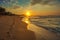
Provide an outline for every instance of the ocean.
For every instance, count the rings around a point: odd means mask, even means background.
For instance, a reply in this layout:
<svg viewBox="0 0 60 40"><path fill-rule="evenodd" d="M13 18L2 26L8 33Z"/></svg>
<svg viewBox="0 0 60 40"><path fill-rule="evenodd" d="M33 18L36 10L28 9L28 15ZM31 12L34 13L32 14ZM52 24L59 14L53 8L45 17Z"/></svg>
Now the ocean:
<svg viewBox="0 0 60 40"><path fill-rule="evenodd" d="M45 29L53 32L60 33L60 17L45 17L35 16L37 17L33 16L35 17L30 17L30 22L35 25L41 27Z"/></svg>

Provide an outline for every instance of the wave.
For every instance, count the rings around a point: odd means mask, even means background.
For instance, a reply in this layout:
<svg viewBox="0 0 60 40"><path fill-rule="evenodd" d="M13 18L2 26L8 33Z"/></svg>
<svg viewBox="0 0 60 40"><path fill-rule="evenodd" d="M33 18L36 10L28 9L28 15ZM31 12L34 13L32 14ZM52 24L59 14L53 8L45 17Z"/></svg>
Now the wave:
<svg viewBox="0 0 60 40"><path fill-rule="evenodd" d="M49 30L50 31L51 31L55 32L60 33L60 18L42 18L36 17L32 17L31 19L30 17L30 22L40 27L42 27Z"/></svg>

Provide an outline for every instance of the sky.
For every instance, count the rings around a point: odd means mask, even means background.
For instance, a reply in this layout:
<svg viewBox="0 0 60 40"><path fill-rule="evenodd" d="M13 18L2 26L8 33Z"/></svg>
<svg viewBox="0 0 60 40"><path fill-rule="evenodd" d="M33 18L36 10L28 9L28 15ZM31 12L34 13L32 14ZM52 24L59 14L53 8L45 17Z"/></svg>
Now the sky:
<svg viewBox="0 0 60 40"><path fill-rule="evenodd" d="M8 10L6 11L9 11L16 14L22 14L27 12L25 11L31 11L31 14L34 15L60 15L60 0L0 0L0 6L4 7Z"/></svg>

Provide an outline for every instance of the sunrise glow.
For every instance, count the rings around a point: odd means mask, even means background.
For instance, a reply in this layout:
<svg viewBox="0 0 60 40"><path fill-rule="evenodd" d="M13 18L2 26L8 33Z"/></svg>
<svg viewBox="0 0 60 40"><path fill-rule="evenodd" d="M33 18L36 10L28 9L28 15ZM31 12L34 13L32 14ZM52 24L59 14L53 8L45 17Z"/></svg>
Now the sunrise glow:
<svg viewBox="0 0 60 40"><path fill-rule="evenodd" d="M30 11L27 11L25 15L28 17L32 15L31 14Z"/></svg>

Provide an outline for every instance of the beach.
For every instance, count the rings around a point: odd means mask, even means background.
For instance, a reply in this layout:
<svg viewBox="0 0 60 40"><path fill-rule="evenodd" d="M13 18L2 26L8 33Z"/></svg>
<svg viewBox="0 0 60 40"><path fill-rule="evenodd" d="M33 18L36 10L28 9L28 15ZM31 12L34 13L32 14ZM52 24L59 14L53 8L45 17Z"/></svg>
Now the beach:
<svg viewBox="0 0 60 40"><path fill-rule="evenodd" d="M0 16L0 40L60 40L60 35L58 35L55 33L45 29L40 26L40 27L32 23L26 23L22 21L21 22L22 18L19 16Z"/></svg>
<svg viewBox="0 0 60 40"><path fill-rule="evenodd" d="M27 29L27 23L26 23L20 20L23 19L19 16L8 16L4 15L6 16L1 16L0 19L0 40L35 40L35 37L34 32Z"/></svg>

